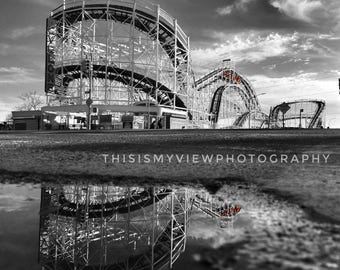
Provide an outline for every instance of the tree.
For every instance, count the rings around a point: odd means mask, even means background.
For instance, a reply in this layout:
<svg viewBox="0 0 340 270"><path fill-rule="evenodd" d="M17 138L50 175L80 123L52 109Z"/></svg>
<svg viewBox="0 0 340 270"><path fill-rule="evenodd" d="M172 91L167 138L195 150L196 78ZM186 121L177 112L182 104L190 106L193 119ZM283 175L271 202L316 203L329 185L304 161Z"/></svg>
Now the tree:
<svg viewBox="0 0 340 270"><path fill-rule="evenodd" d="M8 121L12 120L12 113L10 113L6 115L5 120L6 122L10 122Z"/></svg>
<svg viewBox="0 0 340 270"><path fill-rule="evenodd" d="M39 110L44 105L44 101L42 96L40 95L35 91L29 91L31 92L21 94L19 97L23 102L22 104L15 108L18 110L21 111L27 110L30 111L35 110Z"/></svg>

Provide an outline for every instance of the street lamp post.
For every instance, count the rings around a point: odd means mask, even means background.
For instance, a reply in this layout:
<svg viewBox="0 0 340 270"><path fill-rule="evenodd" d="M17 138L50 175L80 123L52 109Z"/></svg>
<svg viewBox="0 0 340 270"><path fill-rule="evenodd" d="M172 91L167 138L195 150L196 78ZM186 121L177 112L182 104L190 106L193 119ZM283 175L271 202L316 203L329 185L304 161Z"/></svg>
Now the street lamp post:
<svg viewBox="0 0 340 270"><path fill-rule="evenodd" d="M252 98L248 100L248 108L249 112L248 121L248 127L250 130L251 126L251 102L249 102L253 99Z"/></svg>
<svg viewBox="0 0 340 270"><path fill-rule="evenodd" d="M302 127L302 112L305 110L301 109L300 110L299 122L299 126L300 130Z"/></svg>
<svg viewBox="0 0 340 270"><path fill-rule="evenodd" d="M88 63L88 67L86 67L88 73L89 81L88 99L86 101L86 105L88 106L87 121L87 129L90 130L91 128L91 106L93 102L92 97L93 82L93 78L92 61L93 61L92 57L92 53L91 52L91 57Z"/></svg>
<svg viewBox="0 0 340 270"><path fill-rule="evenodd" d="M269 115L268 120L268 129L272 128L271 127L271 119L272 109L274 108L270 107Z"/></svg>

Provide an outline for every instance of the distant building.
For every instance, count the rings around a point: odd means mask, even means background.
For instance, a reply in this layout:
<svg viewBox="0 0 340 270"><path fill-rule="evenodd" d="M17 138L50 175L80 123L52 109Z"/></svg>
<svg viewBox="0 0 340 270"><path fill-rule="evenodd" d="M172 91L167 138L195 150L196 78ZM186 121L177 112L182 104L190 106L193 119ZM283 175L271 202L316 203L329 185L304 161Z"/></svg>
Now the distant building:
<svg viewBox="0 0 340 270"><path fill-rule="evenodd" d="M13 128L16 130L40 130L42 126L42 113L39 109L38 111L13 111L12 114L13 124Z"/></svg>

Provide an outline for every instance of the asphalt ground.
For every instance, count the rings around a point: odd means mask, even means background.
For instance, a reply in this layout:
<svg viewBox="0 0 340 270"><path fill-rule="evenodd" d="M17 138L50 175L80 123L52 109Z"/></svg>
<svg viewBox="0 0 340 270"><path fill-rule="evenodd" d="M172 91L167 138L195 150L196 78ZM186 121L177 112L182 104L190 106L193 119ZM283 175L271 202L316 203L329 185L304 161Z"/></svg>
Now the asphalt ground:
<svg viewBox="0 0 340 270"><path fill-rule="evenodd" d="M166 183L196 185L203 185L212 192L216 192L222 185L231 183L254 184L262 191L298 205L308 213L311 218L323 221L340 223L340 130L328 130L164 130L142 131L99 131L21 132L12 132L0 133L0 181L5 182L32 182L79 181L110 182L122 184L143 184Z"/></svg>

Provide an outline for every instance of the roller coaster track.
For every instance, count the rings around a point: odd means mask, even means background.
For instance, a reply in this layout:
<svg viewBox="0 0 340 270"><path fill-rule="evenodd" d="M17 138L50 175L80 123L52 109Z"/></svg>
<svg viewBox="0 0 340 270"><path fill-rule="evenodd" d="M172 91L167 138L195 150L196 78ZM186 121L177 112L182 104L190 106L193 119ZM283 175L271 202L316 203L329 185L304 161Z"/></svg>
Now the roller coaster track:
<svg viewBox="0 0 340 270"><path fill-rule="evenodd" d="M236 85L232 84L231 86L235 86L242 91L244 95L241 95L246 107L248 108L250 103L255 108L259 107L259 103L254 90L246 78L234 70L222 68L218 68L203 77L195 82L196 88L197 86L197 91L201 91L205 88L214 83L221 81L229 82L233 83L233 81L228 77L239 78ZM228 72L229 76L223 76L223 72ZM244 90L237 86L241 84L244 88ZM214 98L219 98L218 95Z"/></svg>
<svg viewBox="0 0 340 270"><path fill-rule="evenodd" d="M325 106L325 104L326 103L318 101L320 102L318 102L318 107L314 117L313 118L310 123L309 128L313 128L318 126L315 126L318 124L317 121L324 110Z"/></svg>
<svg viewBox="0 0 340 270"><path fill-rule="evenodd" d="M278 121L278 116L280 111L283 104L287 104L288 106L293 104L306 103L313 103L317 105L316 109L314 114L309 115L302 117L308 119L312 119L309 123L307 128L311 129L313 128L317 128L318 122L319 119L325 108L325 103L324 101L316 100L296 100L298 101L286 102L285 102L274 107L271 113L270 119L272 119L271 121L275 123L276 122ZM289 116L285 117L285 121L286 120L300 119L300 115L294 115L289 117Z"/></svg>
<svg viewBox="0 0 340 270"><path fill-rule="evenodd" d="M88 205L88 218L95 218L110 217L117 213L123 214L136 211L149 206L156 202L162 200L168 196L170 191L172 190L166 189L159 191L159 194L155 194L151 195L148 191L143 191L139 193L134 195L129 199L124 198L117 201L109 202L105 203L91 204ZM68 217L78 217L85 213L85 205L75 203L68 201L62 192L58 197L58 205L52 206L52 210L47 213Z"/></svg>
<svg viewBox="0 0 340 270"><path fill-rule="evenodd" d="M249 82L242 76L234 70L229 68L217 68L211 72L195 82L195 84L197 91L202 91L206 88L220 81L226 82L223 86L218 86L213 95L210 108L211 119L215 124L218 121L222 98L223 92L229 88L232 90L237 91L241 98L247 110L251 107L257 110L257 111L261 111L261 109L257 98L255 92ZM235 121L234 125L239 126L242 122L242 118ZM226 72L229 75L225 75ZM246 117L249 114L245 114Z"/></svg>
<svg viewBox="0 0 340 270"><path fill-rule="evenodd" d="M61 80L62 88L52 80L48 81L45 91L49 93L59 95L64 92L65 99L73 97L66 97L68 86L72 81L89 77L82 73L81 62L90 56L93 66L93 78L120 82L132 89L146 93L159 104L177 109L187 109L184 99L179 96L184 92L186 96L187 77L190 64L189 57L189 40L175 19L157 5L146 3L142 0L137 1L127 0L123 1L117 0L88 0L84 1L68 1L51 12L50 16L47 20L47 61L46 78L50 78L51 74L48 67L53 67L56 81ZM165 71L160 75L156 76L156 71L150 72L138 68L133 59L124 60L120 66L115 62L121 59L117 56L108 55L108 50L116 49L126 55L135 55L134 45L136 36L130 32L129 41L131 45L127 46L123 43L115 42L111 37L108 45L108 38L111 34L106 28L106 44L97 42L93 44L83 39L83 24L86 20L96 23L96 21L104 21L129 26L137 32L143 33L159 46L163 54L168 57L169 65L173 67L171 72L175 78L176 91L164 85L164 77L171 86L174 80L165 77L170 75ZM83 92L80 82L76 87L80 88L77 98L83 103L84 99L79 93ZM74 37L76 41L71 39L73 31L78 31ZM55 61L55 54L59 55L59 60ZM67 54L70 48L71 59ZM69 42L74 42L74 46L70 46ZM81 28L76 27L80 22ZM152 49L144 47L146 51ZM96 59L92 61L92 56ZM105 81L105 91L107 87ZM105 97L105 102L107 97L105 92ZM76 49L77 53L72 52Z"/></svg>
<svg viewBox="0 0 340 270"><path fill-rule="evenodd" d="M101 79L105 79L105 78L119 82L125 85L131 85L131 79L133 82L133 87L138 88L142 91L148 94L153 98L156 99L156 88L158 92L157 95L157 100L160 104L170 106L176 105L176 107L181 108L187 108L183 102L179 97L174 95L170 89L160 83L157 84L155 80L147 77L134 71L127 70L112 66L93 65L93 72L95 77ZM56 69L56 75L64 74L63 85L66 89L72 81L80 78L82 73L81 70L81 65L75 65L64 66L63 68L60 67Z"/></svg>
<svg viewBox="0 0 340 270"><path fill-rule="evenodd" d="M93 99L94 104L114 105L120 98L124 103L137 102L145 98L145 93L159 105L187 111L189 120L193 119L192 115L194 111L196 119L202 119L208 122L208 111L212 122L217 123L221 106L223 92L227 89L237 92L241 98L247 110L262 111L254 90L247 79L232 68L219 67L200 79L196 81L191 67L190 56L190 41L175 19L157 5L150 4L141 0L87 0L81 1L75 0L66 2L51 12L51 16L47 19L46 36L46 91L52 99L61 95L62 98L54 100L68 104L85 104L86 94ZM190 91L195 91L194 96L215 83L216 89L212 99L205 103L203 108L196 108L196 101L190 100ZM91 92L83 89L91 87L83 83L83 78L90 80L81 65L86 60L91 61L92 78L99 79L94 81L99 87L96 95L91 96ZM118 82L125 86L128 96L124 95L117 97L110 92L118 86L108 86L106 80ZM113 38L113 24L118 24L116 29L123 32L122 36L118 35L117 39ZM105 34L99 34L97 40L96 33L101 31L100 26L104 26L103 22L106 22ZM136 38L145 39L146 35L148 43L136 42ZM103 21L98 24L100 30L96 31L96 21ZM141 62L135 61L135 56L142 60ZM143 33L142 37L134 32ZM112 21L112 29L108 28ZM158 61L165 62L161 66ZM192 80L194 85L189 85ZM242 123L241 119L236 124ZM71 92L67 96L69 88Z"/></svg>
<svg viewBox="0 0 340 270"><path fill-rule="evenodd" d="M240 127L244 125L245 121L251 116L249 116L250 114L249 112L245 112L236 119L234 123L234 126ZM264 124L268 121L268 115L262 112L258 112L257 110L256 115L259 114L263 117L263 120L261 126L258 128L262 128Z"/></svg>
<svg viewBox="0 0 340 270"><path fill-rule="evenodd" d="M213 97L210 109L210 114L212 115L212 119L211 120L215 123L217 123L219 115L220 108L221 104L222 96L223 93L226 88L226 86L220 86L215 92Z"/></svg>
<svg viewBox="0 0 340 270"><path fill-rule="evenodd" d="M157 25L157 19L150 8L143 7L139 5L134 6L134 1L110 1L107 3L94 3L88 4L92 1L86 1L84 7L81 1L77 1L74 3L68 3L65 10L63 10L63 6L56 8L52 13L51 19L56 21L61 20L65 13L66 20L71 25L84 20L94 19L109 20L113 18L118 22L124 24L129 24L133 23L136 29L149 35L153 40L157 40L156 31ZM174 21L164 10L160 9L159 24L159 34L158 39L164 50L172 61L173 65L175 65L175 54L173 50L175 41L176 43L178 50L176 55L185 55L187 49L185 43L188 41L186 36L179 26L177 26L178 38L175 40L175 32ZM57 33L61 36L63 30L61 24L57 28ZM86 12L85 16L82 15L84 9ZM110 2L116 2L114 4Z"/></svg>
<svg viewBox="0 0 340 270"><path fill-rule="evenodd" d="M250 117L250 113L248 112L246 112L244 113L237 118L234 124L234 126L243 126L243 125L248 117Z"/></svg>

